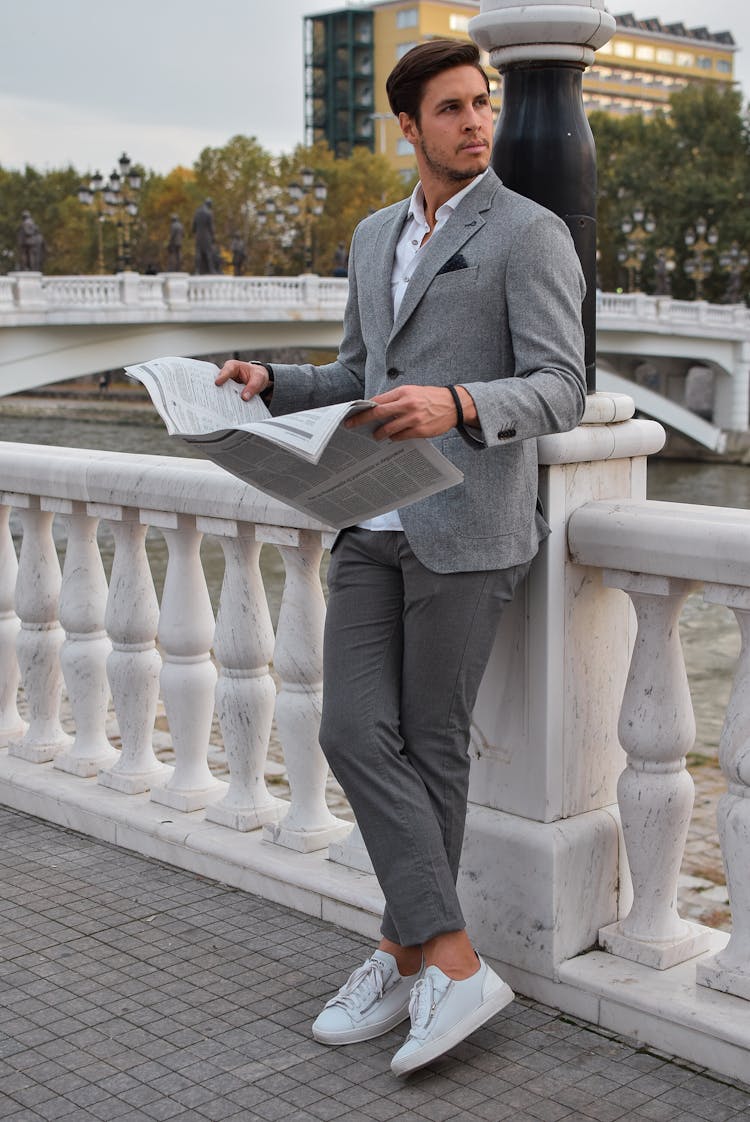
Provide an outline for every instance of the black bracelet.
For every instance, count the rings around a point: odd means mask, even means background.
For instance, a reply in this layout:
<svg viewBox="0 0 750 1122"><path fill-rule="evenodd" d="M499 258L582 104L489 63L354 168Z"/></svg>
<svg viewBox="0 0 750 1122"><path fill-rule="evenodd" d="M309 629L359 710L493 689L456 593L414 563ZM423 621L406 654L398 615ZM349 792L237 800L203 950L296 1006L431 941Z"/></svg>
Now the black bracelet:
<svg viewBox="0 0 750 1122"><path fill-rule="evenodd" d="M457 413L457 421L454 427L455 427L459 430L464 430L464 416L461 401L458 393L456 387L452 385L448 385L447 388L451 394Z"/></svg>

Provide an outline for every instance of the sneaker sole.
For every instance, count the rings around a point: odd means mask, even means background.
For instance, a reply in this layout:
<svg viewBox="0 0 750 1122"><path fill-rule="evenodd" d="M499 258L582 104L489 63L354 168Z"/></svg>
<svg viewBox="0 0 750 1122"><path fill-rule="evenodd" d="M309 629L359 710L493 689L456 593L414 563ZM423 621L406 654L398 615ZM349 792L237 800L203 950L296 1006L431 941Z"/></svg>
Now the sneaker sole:
<svg viewBox="0 0 750 1122"><path fill-rule="evenodd" d="M391 1069L395 1075L406 1075L429 1063L454 1047L513 1001L515 995L508 983L502 982L500 987L488 995L484 1002L440 1037L434 1040L400 1060L395 1056L391 1064Z"/></svg>
<svg viewBox="0 0 750 1122"><path fill-rule="evenodd" d="M409 1018L408 1004L385 1021L380 1022L376 1025L361 1026L357 1029L346 1030L341 1032L331 1032L317 1030L313 1024L312 1032L313 1036L318 1042L334 1046L365 1041L376 1038L385 1034Z"/></svg>

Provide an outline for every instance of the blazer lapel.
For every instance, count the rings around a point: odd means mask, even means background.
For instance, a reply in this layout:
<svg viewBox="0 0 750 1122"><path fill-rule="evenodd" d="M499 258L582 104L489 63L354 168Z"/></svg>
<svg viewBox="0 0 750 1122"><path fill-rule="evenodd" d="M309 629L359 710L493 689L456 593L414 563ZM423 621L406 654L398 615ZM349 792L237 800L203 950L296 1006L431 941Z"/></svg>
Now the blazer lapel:
<svg viewBox="0 0 750 1122"><path fill-rule="evenodd" d="M371 257L373 272L373 305L377 322L383 326L383 336L386 341L390 335L393 325L393 306L391 280L396 247L408 213L409 200L406 200L396 213L391 222L383 223L374 244Z"/></svg>
<svg viewBox="0 0 750 1122"><path fill-rule="evenodd" d="M429 240L407 287L391 332L391 339L401 330L419 303L430 284L441 269L485 223L483 212L490 208L492 198L498 185L498 179L491 170L485 179L462 200L443 228Z"/></svg>

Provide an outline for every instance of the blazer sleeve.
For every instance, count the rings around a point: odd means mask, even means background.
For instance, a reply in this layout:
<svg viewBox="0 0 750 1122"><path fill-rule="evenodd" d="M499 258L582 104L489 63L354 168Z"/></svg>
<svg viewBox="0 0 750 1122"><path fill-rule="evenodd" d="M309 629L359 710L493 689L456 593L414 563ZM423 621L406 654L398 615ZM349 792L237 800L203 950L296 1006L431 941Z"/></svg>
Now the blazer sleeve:
<svg viewBox="0 0 750 1122"><path fill-rule="evenodd" d="M581 314L585 285L580 263L568 229L558 217L546 211L516 232L506 263L505 300L515 368L492 381L461 383L475 401L481 432L480 444L489 447L574 428L582 418L586 397L584 338Z"/></svg>

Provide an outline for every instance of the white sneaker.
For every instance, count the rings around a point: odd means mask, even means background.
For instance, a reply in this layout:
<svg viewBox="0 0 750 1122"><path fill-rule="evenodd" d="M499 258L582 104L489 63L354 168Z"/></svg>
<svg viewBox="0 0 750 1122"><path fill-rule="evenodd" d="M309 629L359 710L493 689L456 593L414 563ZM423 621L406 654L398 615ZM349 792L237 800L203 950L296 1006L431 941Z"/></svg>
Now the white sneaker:
<svg viewBox="0 0 750 1122"><path fill-rule="evenodd" d="M514 994L510 987L480 958L480 969L466 980L452 980L436 966L429 966L414 986L409 1009L412 1027L406 1041L393 1057L391 1068L396 1075L405 1075L430 1062L454 1047L513 1000Z"/></svg>
<svg viewBox="0 0 750 1122"><path fill-rule="evenodd" d="M378 949L361 967L354 971L335 997L328 1001L312 1026L314 1039L327 1044L337 1045L366 1040L385 1034L409 1016L410 991L422 973L404 977L399 972L395 958L387 952Z"/></svg>

